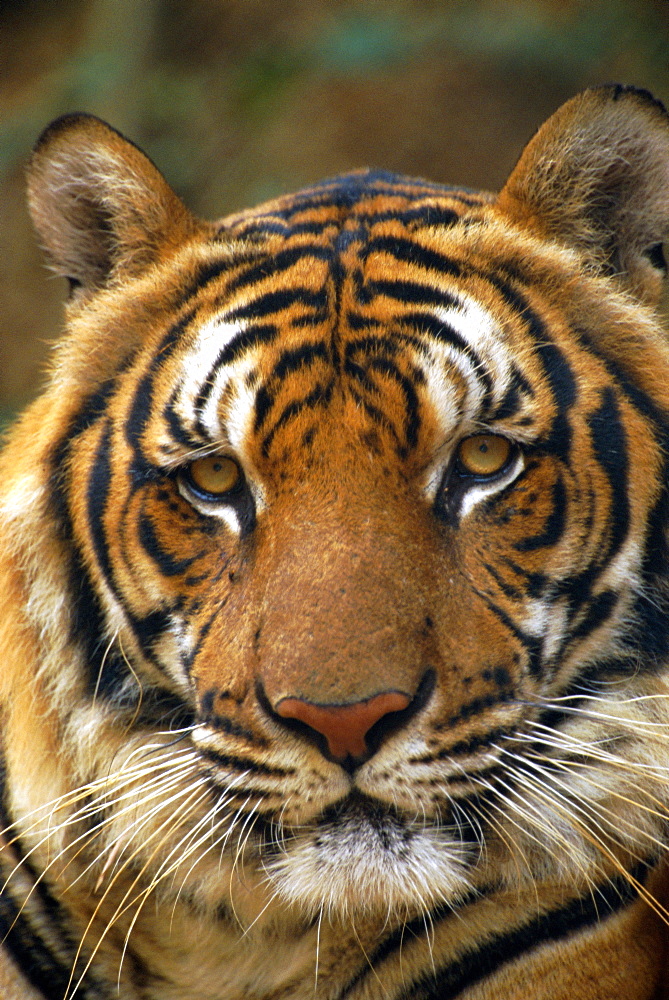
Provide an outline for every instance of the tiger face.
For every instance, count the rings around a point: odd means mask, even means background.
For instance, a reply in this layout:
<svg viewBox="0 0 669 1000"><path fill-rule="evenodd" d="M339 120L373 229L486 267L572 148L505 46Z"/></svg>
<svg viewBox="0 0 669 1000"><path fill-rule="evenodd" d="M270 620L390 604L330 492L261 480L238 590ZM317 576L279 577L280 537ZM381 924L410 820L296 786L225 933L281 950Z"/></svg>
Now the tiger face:
<svg viewBox="0 0 669 1000"><path fill-rule="evenodd" d="M669 148L666 113L644 92L606 87L575 98L538 132L498 198L369 171L347 175L214 224L193 220L145 156L97 119L78 116L55 122L39 142L28 174L33 218L53 264L72 282L67 328L47 390L19 426L5 452L3 579L16 598L0 627L8 669L2 683L7 817L52 893L83 885L61 903L82 942L78 987L115 962L118 936L151 966L168 947L164 913L181 928L204 924L235 971L223 988L210 958L197 997L313 996L313 935L323 947L324 997L443 996L445 969L460 968L476 938L566 924L570 932L638 909L666 842L667 681L666 508L669 349L653 312L664 268ZM223 946L238 924L249 935L291 936L292 967L259 983ZM199 953L196 943L155 971L151 998L192 996L175 986ZM11 876L5 887L9 916L37 922L39 899L21 909ZM406 976L418 984L430 948L437 992L404 992ZM410 971L397 972L397 937L408 926ZM378 987L356 970L372 947ZM488 971L494 997L512 946Z"/></svg>

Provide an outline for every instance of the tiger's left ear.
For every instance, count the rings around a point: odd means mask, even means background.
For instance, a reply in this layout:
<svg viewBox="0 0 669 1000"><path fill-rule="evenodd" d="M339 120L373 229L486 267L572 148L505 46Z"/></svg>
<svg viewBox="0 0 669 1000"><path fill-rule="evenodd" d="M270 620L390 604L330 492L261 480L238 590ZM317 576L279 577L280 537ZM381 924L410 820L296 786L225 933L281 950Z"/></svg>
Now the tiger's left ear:
<svg viewBox="0 0 669 1000"><path fill-rule="evenodd" d="M669 116L662 104L646 91L614 84L584 91L561 107L538 131L526 147L498 199L499 208L519 224L539 232L543 236L584 252L587 261L600 273L618 275L624 286L646 302L656 303L660 298L662 281L668 272L662 243L669 238Z"/></svg>

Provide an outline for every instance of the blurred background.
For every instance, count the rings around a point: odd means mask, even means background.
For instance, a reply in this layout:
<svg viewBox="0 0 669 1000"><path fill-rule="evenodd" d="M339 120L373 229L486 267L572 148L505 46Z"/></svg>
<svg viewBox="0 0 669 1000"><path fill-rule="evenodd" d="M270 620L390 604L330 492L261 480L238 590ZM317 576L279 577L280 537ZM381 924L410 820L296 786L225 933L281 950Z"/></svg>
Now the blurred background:
<svg viewBox="0 0 669 1000"><path fill-rule="evenodd" d="M193 210L211 219L324 177L358 166L373 166L491 190L500 188L531 132L561 103L582 87L615 80L646 87L669 101L669 0L0 0L0 425L34 394L47 364L48 346L60 333L65 284L45 271L25 212L23 171L30 150L42 127L65 111L90 111L108 120L147 151Z"/></svg>

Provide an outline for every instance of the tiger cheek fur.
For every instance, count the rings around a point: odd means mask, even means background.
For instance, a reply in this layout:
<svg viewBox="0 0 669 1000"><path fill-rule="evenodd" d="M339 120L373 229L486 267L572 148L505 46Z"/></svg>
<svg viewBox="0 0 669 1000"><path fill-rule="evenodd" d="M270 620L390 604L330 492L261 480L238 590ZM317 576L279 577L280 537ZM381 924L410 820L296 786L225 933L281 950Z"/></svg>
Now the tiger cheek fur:
<svg viewBox="0 0 669 1000"><path fill-rule="evenodd" d="M665 990L668 688L667 491L669 348L656 311L666 269L662 245L669 229L669 128L665 110L645 91L606 86L575 97L539 129L498 197L371 171L350 174L209 225L192 217L143 153L98 119L73 115L49 126L37 146L28 171L31 212L50 262L72 285L67 334L58 349L49 386L12 431L0 460L0 664L2 782L0 990L12 1000L308 1000L511 1000L659 1000Z"/></svg>

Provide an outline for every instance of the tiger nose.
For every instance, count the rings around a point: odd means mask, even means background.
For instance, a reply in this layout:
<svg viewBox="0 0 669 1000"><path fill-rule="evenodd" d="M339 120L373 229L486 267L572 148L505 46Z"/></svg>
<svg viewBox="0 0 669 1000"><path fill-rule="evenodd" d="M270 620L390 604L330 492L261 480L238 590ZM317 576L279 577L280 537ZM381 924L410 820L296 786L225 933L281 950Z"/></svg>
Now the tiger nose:
<svg viewBox="0 0 669 1000"><path fill-rule="evenodd" d="M284 698L277 705L275 711L281 718L298 722L326 739L330 758L340 763L353 759L358 762L371 756L366 737L374 725L386 716L408 709L412 699L402 692L388 691L352 704L336 705L318 704L293 697Z"/></svg>

